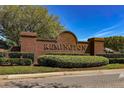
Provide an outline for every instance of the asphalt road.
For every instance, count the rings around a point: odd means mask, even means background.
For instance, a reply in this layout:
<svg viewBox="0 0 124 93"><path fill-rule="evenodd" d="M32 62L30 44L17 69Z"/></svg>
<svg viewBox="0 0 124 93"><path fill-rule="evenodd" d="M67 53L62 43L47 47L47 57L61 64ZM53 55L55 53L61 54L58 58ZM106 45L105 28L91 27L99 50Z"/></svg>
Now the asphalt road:
<svg viewBox="0 0 124 93"><path fill-rule="evenodd" d="M4 88L5 87L9 88L13 87L17 88L15 87L24 88L72 88L70 87L75 88L123 88L124 86L124 80L123 73L121 74L116 74L96 75L85 76L81 75L73 75L61 76L57 76L42 78L27 79L13 80L8 80L0 83L0 87Z"/></svg>

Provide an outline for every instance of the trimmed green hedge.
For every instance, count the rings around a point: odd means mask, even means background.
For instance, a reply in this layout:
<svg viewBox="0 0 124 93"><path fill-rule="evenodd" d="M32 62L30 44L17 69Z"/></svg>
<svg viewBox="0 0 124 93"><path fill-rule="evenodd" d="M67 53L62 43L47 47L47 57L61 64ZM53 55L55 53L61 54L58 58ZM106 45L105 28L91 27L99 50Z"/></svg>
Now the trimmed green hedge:
<svg viewBox="0 0 124 93"><path fill-rule="evenodd" d="M119 53L117 54L111 53L107 54L97 54L97 56L101 56L109 58L124 58L124 53Z"/></svg>
<svg viewBox="0 0 124 93"><path fill-rule="evenodd" d="M5 57L5 52L0 52L0 57Z"/></svg>
<svg viewBox="0 0 124 93"><path fill-rule="evenodd" d="M124 58L109 58L109 62L110 64L117 63L124 64Z"/></svg>
<svg viewBox="0 0 124 93"><path fill-rule="evenodd" d="M11 66L16 65L27 66L32 64L32 60L31 59L23 58L24 59L16 58L0 58L0 65L3 66Z"/></svg>
<svg viewBox="0 0 124 93"><path fill-rule="evenodd" d="M10 58L25 58L32 59L33 62L34 60L34 53L22 52L9 52L8 54Z"/></svg>
<svg viewBox="0 0 124 93"><path fill-rule="evenodd" d="M95 67L104 65L109 64L109 59L105 58L106 57L91 56L74 56L60 55L44 55L40 57L39 56L38 63L39 65L48 66L55 67L70 68L75 68L90 67Z"/></svg>
<svg viewBox="0 0 124 93"><path fill-rule="evenodd" d="M0 57L7 57L4 55L8 54L8 57L11 58L27 58L32 60L33 62L34 60L34 53L26 52L0 52Z"/></svg>

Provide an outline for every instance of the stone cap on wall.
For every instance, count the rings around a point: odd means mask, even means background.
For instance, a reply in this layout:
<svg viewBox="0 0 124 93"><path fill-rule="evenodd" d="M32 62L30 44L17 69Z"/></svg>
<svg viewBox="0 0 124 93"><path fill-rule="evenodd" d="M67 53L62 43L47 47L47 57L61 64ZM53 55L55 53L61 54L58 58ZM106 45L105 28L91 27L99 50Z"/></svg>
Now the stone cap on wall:
<svg viewBox="0 0 124 93"><path fill-rule="evenodd" d="M88 41L105 41L105 39L103 38L92 38L88 39Z"/></svg>
<svg viewBox="0 0 124 93"><path fill-rule="evenodd" d="M23 37L37 37L37 33L35 32L24 32L24 31L19 34ZM105 41L105 39L103 38L89 38L88 41ZM82 43L80 42L84 42L86 41L78 41L76 37L73 33L68 31L65 31L61 33L60 34L58 37L62 34L67 33L68 33L72 34L75 38L77 42ZM56 39L49 39L51 40L47 39L43 39L37 38L38 41L42 40L43 41L47 41L45 40L50 41L56 41ZM86 43L87 43L88 42L86 42Z"/></svg>
<svg viewBox="0 0 124 93"><path fill-rule="evenodd" d="M37 37L37 33L33 32L21 32L20 35L24 37L26 36L27 37Z"/></svg>

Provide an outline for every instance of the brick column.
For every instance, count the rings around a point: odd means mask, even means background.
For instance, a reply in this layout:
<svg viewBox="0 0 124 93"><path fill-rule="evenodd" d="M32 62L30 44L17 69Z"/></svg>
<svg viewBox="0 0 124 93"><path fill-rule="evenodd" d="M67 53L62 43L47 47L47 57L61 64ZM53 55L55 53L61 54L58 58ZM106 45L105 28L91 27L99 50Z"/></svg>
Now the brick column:
<svg viewBox="0 0 124 93"><path fill-rule="evenodd" d="M92 38L88 39L90 49L90 53L91 55L102 54L104 53L104 38Z"/></svg>
<svg viewBox="0 0 124 93"><path fill-rule="evenodd" d="M34 48L36 48L36 44L37 34L32 32L21 32L20 35L20 42L21 48L21 52L29 52L34 53L34 62L38 61L37 60L35 56L36 56L35 53L36 49Z"/></svg>

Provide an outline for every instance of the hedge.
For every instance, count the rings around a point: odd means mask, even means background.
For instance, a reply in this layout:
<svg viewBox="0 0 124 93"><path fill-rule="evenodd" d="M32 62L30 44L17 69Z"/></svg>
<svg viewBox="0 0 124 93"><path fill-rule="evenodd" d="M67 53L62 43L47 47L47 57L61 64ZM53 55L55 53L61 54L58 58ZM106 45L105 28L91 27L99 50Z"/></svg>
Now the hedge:
<svg viewBox="0 0 124 93"><path fill-rule="evenodd" d="M111 64L115 63L124 64L124 58L109 58L109 63Z"/></svg>
<svg viewBox="0 0 124 93"><path fill-rule="evenodd" d="M32 60L33 62L34 60L34 53L26 52L0 52L0 57L6 57L6 54L8 54L8 57L11 58L28 58Z"/></svg>
<svg viewBox="0 0 124 93"><path fill-rule="evenodd" d="M18 58L0 58L0 65L3 66L10 66L17 65L18 66L19 65L24 66L31 65L32 64L32 60L31 59L23 58L24 59Z"/></svg>
<svg viewBox="0 0 124 93"><path fill-rule="evenodd" d="M109 54L97 54L97 56L101 56L109 58L124 58L124 53L119 53L117 54L111 53Z"/></svg>
<svg viewBox="0 0 124 93"><path fill-rule="evenodd" d="M106 57L91 56L71 56L67 55L69 56L65 55L44 55L38 58L38 64L44 66L58 67L65 68L75 68L90 67L95 67L104 65L109 64L109 59L105 58Z"/></svg>
<svg viewBox="0 0 124 93"><path fill-rule="evenodd" d="M0 52L0 57L5 57L5 52Z"/></svg>
<svg viewBox="0 0 124 93"><path fill-rule="evenodd" d="M27 58L32 59L33 62L34 60L34 54L33 53L23 52L8 52L8 56L11 58Z"/></svg>

